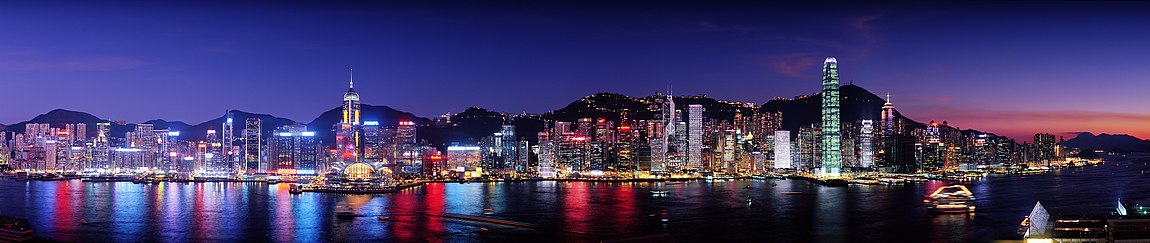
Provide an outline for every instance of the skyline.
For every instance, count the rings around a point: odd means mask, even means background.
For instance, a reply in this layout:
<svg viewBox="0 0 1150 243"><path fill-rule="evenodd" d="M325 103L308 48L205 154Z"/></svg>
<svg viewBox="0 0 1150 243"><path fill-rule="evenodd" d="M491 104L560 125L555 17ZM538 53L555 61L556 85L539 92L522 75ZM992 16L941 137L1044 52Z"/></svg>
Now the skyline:
<svg viewBox="0 0 1150 243"><path fill-rule="evenodd" d="M1150 119L1146 99L1136 91L1150 87L1150 82L1138 82L1138 63L1121 61L1150 52L1136 43L1150 34L1129 31L1148 18L1138 14L1146 4L1053 4L1019 12L1023 4L996 5L987 12L984 4L849 8L821 11L808 4L781 13L767 4L746 8L709 6L707 11L684 11L673 6L635 12L636 6L570 8L561 4L526 7L363 6L350 4L334 6L264 6L174 5L96 6L15 6L0 11L0 29L23 35L0 42L0 78L12 90L43 90L39 92L5 92L0 103L10 104L0 118L0 123L13 124L57 108L87 112L106 119L134 122L161 119L193 123L217 117L228 109L269 114L305 122L338 105L331 99L345 90L348 68L357 69L357 90L363 94L363 104L384 105L428 118L477 106L506 113L540 113L559 108L578 98L601 91L646 97L673 85L676 95L706 94L712 98L761 104L775 97L788 97L819 92L818 64L826 55L839 58L842 83L853 83L881 95L889 92L900 113L921 122L934 120L1026 140L1036 132L1064 133L1085 131L1150 137L1150 132L1138 127ZM1080 8L1091 9L1072 21L1056 18ZM806 26L778 24L796 19L811 20ZM1114 90L1085 89L1081 87L1122 87ZM116 99L93 98L94 91ZM535 87L514 92L506 87Z"/></svg>

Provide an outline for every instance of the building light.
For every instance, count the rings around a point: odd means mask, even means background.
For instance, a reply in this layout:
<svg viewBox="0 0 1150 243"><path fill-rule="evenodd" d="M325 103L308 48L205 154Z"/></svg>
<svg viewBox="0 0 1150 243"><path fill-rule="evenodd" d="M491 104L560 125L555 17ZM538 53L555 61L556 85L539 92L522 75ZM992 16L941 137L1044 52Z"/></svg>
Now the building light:
<svg viewBox="0 0 1150 243"><path fill-rule="evenodd" d="M178 131L171 131L167 133L169 137L170 136L178 136L176 137L180 136L180 132Z"/></svg>
<svg viewBox="0 0 1150 243"><path fill-rule="evenodd" d="M293 136L293 133L289 132L282 132L277 135L281 136L285 136L285 137L289 136Z"/></svg>
<svg viewBox="0 0 1150 243"><path fill-rule="evenodd" d="M303 136L307 136L309 137L311 136L315 136L315 132L301 132L302 137Z"/></svg>
<svg viewBox="0 0 1150 243"><path fill-rule="evenodd" d="M378 126L379 124L379 122L377 121L365 121L364 120L363 125L368 126Z"/></svg>

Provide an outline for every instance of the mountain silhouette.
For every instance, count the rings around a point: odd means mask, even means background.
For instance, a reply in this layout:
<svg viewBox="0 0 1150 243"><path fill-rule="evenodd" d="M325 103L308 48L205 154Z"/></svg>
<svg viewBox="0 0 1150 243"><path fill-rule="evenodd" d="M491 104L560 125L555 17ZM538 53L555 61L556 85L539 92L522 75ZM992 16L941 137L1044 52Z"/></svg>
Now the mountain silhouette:
<svg viewBox="0 0 1150 243"><path fill-rule="evenodd" d="M1081 132L1075 137L1060 144L1072 148L1077 148L1089 150L1103 149L1103 150L1121 153L1132 152L1150 152L1150 140L1145 140L1126 134L1109 134L1103 133L1096 135L1089 132Z"/></svg>

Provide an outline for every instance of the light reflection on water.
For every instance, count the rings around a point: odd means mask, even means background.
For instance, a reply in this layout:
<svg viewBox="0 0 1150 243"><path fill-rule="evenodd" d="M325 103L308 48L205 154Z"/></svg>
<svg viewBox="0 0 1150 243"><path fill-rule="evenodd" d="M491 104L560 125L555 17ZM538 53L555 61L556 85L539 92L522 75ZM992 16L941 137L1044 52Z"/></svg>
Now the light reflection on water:
<svg viewBox="0 0 1150 243"><path fill-rule="evenodd" d="M426 241L430 242L491 241L598 241L668 233L678 241L699 242L731 241L818 242L960 242L1015 238L1015 226L1038 199L1052 212L1106 214L1118 197L1146 203L1150 194L1150 176L1136 174L1147 168L1146 164L1125 162L1127 166L1086 167L1083 172L1020 176L991 176L969 186L978 198L978 212L973 215L927 215L921 203L922 196L948 183L936 182L898 186L852 186L832 189L799 180L759 181L750 180L653 183L643 182L615 183L593 182L437 183L386 195L290 194L286 183L271 185L256 183L165 183L155 184L16 181L0 181L0 214L29 218L37 234L65 242L126 241L198 242L203 241ZM489 217L533 224L538 228L519 228L445 217L449 215L481 216L488 207L495 213ZM351 211L363 216L349 220L334 218L338 211ZM650 190L670 190L666 197L653 197Z"/></svg>

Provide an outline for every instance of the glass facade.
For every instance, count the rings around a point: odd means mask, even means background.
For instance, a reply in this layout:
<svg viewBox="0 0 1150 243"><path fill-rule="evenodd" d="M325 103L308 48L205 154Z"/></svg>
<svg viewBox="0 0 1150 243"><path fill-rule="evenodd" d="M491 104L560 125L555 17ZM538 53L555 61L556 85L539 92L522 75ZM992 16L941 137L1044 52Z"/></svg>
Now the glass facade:
<svg viewBox="0 0 1150 243"><path fill-rule="evenodd" d="M839 80L837 69L837 60L833 57L828 57L824 62L822 77L822 107L821 111L822 123L822 127L821 139L822 141L821 176L837 177L840 173L842 160L841 142L840 109Z"/></svg>

